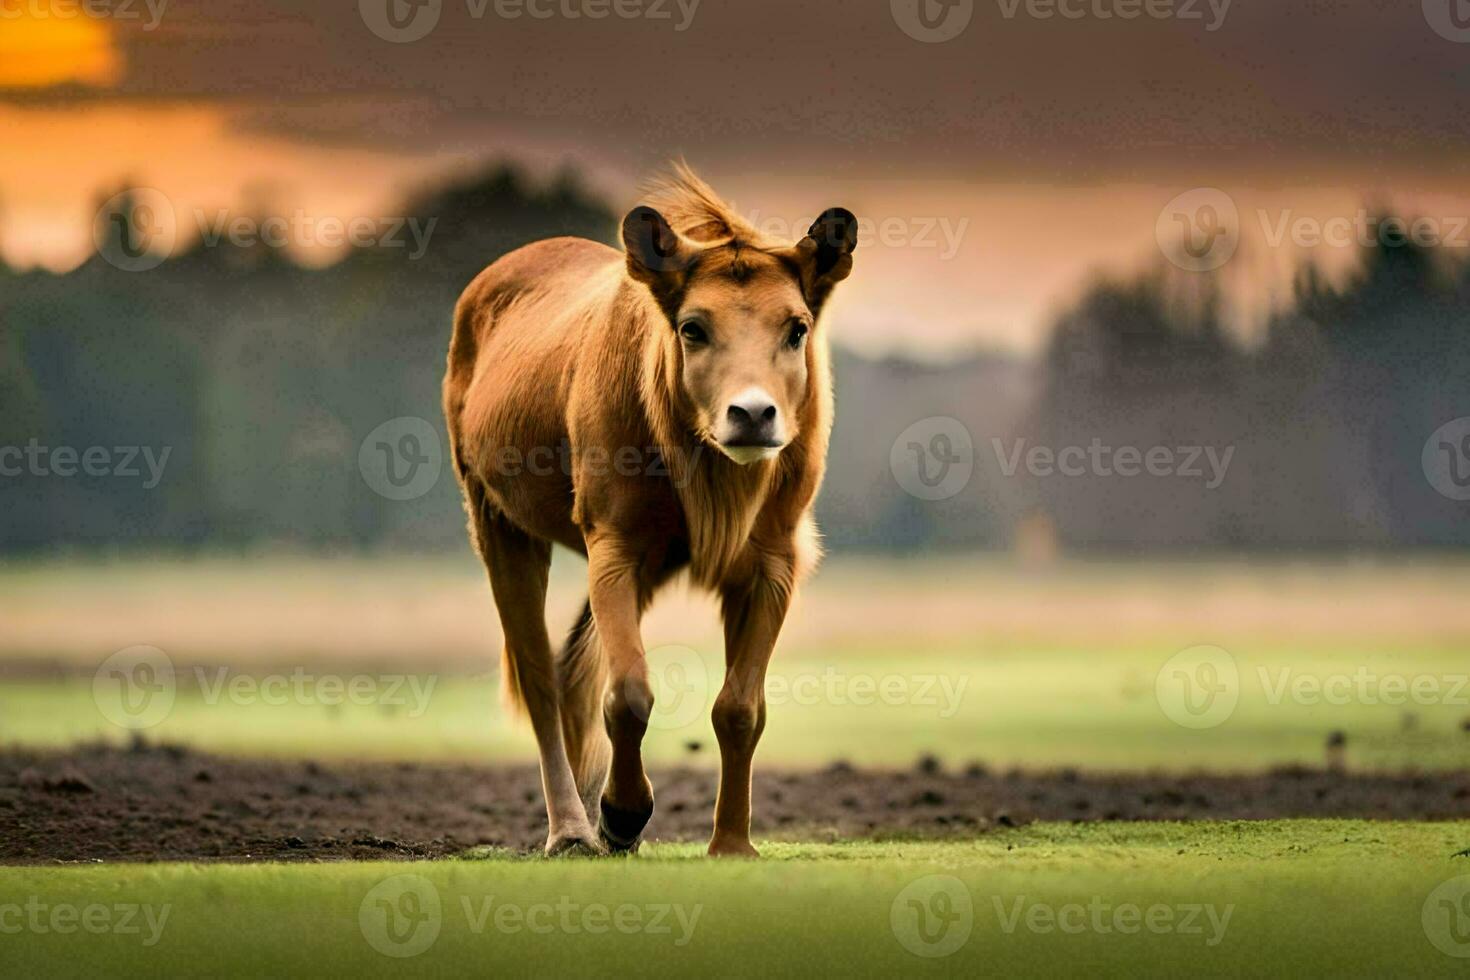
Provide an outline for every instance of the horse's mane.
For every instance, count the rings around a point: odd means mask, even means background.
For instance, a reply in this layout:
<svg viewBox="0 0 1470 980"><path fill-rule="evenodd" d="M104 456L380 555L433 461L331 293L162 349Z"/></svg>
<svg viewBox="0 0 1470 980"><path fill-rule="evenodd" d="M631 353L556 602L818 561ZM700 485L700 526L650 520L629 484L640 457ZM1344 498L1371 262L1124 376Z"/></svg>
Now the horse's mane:
<svg viewBox="0 0 1470 980"><path fill-rule="evenodd" d="M769 239L725 201L682 159L671 163L669 172L653 179L649 184L644 197L647 203L661 213L675 231L687 238L707 246L731 245L759 249L777 248L784 244Z"/></svg>

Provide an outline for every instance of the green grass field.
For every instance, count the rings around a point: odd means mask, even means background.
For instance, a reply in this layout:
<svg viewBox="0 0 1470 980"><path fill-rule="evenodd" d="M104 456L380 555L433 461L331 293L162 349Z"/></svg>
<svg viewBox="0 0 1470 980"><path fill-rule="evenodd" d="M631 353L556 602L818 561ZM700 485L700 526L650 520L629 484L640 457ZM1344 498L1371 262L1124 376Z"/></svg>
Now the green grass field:
<svg viewBox="0 0 1470 980"><path fill-rule="evenodd" d="M771 670L769 724L760 754L767 765L906 765L925 752L955 764L1186 770L1256 770L1283 764L1321 765L1330 733L1346 733L1348 764L1367 769L1470 768L1470 625L1462 615L1470 566L1186 565L1063 566L1048 573L1025 572L996 562L834 563L817 578L794 613ZM487 586L473 564L441 561L268 561L0 567L0 666L0 732L11 743L60 746L87 739L127 739L133 732L97 699L96 672L112 653L142 643L158 648L177 671L171 708L141 730L146 736L223 752L335 758L528 759L534 754L530 735L499 712L494 671L499 643ZM713 605L677 592L655 608L645 631L660 702L645 751L654 762L686 760L688 741L713 745L707 711L721 681L721 647ZM552 621L570 620L584 592L577 563L564 561L553 581ZM1194 678L1228 683L1233 706L1196 717L1181 709ZM1223 649L1228 677L1187 651ZM359 678L367 685L362 697L330 696Z"/></svg>
<svg viewBox="0 0 1470 980"><path fill-rule="evenodd" d="M1078 973L1097 975L1463 975L1470 946L1469 824L1290 820L1253 823L1035 825L963 841L765 843L760 863L710 863L697 846L649 845L636 860L549 861L489 853L429 864L92 866L0 869L0 959L9 975L81 974L380 975L410 970L591 976L673 970L715 974ZM995 562L835 563L812 585L785 634L773 672L760 766L907 766L925 752L954 765L1252 771L1288 763L1322 764L1329 733L1347 734L1346 762L1355 769L1470 769L1470 623L1463 615L1470 565L1069 565L1038 573ZM132 565L0 565L0 737L12 744L52 747L135 735L227 753L325 758L531 760L530 734L503 718L496 700L494 613L481 575L470 563L273 560ZM645 748L650 762L714 762L707 710L720 681L718 630L710 605L679 595L655 609L645 629L660 702ZM175 671L166 702L146 701L147 728L119 708L125 689L98 667L138 643L158 648ZM552 621L569 621L582 598L575 562L553 575ZM340 695L356 677L368 678L357 699Z"/></svg>
<svg viewBox="0 0 1470 980"><path fill-rule="evenodd" d="M1394 654L1361 654L1352 667L1380 677L1425 678L1439 686L1439 700L1379 702L1278 697L1283 677L1288 685L1345 676L1325 650L1239 657L1240 699L1232 715L1210 728L1190 728L1174 722L1159 703L1156 680L1169 652L1144 650L1104 657L1072 650L988 651L985 656L869 653L858 661L804 651L775 663L768 688L769 722L760 753L768 764L811 767L844 758L864 765L905 766L929 752L957 765L976 760L1003 766L1250 771L1285 764L1321 765L1329 732L1348 732L1348 761L1360 769L1470 767L1470 687L1454 692L1470 665L1463 652L1419 647ZM495 676L413 675L412 681L395 672L326 669L304 675L303 697L290 692L291 673L213 668L183 668L172 707L162 722L139 730L148 737L226 753L351 758L497 760L532 758L535 749L528 731L501 712ZM53 746L132 735L98 708L92 677L0 683L0 710L6 741ZM687 753L688 741L714 746L708 710L719 683L718 660L692 659L692 650L672 659L657 651L651 657L664 686L645 754L656 763L712 758ZM363 697L356 700L319 685L364 678Z"/></svg>
<svg viewBox="0 0 1470 980"><path fill-rule="evenodd" d="M905 975L911 973L1149 975L1463 975L1469 948L1470 859L1451 856L1470 844L1470 823L1421 825L1302 821L1246 824L1042 825L964 843L768 844L763 862L711 863L692 846L652 847L636 860L552 861L498 857L428 864L167 866L6 870L0 912L5 964L9 975L107 974L391 975L412 972L566 976L642 975L677 971L690 975Z"/></svg>

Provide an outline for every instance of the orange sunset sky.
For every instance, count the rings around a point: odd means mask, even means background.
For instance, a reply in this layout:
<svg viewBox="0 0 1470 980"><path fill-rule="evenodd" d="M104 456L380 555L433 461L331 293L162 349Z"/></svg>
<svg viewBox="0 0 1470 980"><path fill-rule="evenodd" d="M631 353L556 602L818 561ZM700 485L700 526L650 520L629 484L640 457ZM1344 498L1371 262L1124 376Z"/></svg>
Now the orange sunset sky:
<svg viewBox="0 0 1470 980"><path fill-rule="evenodd" d="M0 0L0 252L11 265L65 270L87 255L96 203L124 179L163 191L182 216L266 200L317 215L388 217L408 189L492 159L511 158L546 176L571 163L619 210L635 202L637 181L667 158L683 154L752 219L799 232L821 208L840 203L869 221L855 276L832 312L844 340L861 349L941 353L977 346L1034 353L1049 321L1099 271L1128 272L1164 261L1154 233L1164 205L1194 187L1222 188L1238 208L1241 249L1222 272L1234 291L1240 329L1247 329L1305 259L1339 272L1353 263L1354 249L1272 242L1282 219L1352 217L1367 202L1453 224L1469 214L1470 40L1444 36L1416 2L1234 2L1217 22L1100 16L1108 0L1077 18L1029 16L1025 5L974 0L969 25L954 39L925 44L902 30L904 0L795 4L766 0L688 0L664 20L646 0L640 17L567 16L589 0L545 0L553 15L508 17L475 2L443 0L432 32L407 44L375 36L361 4L262 0L114 0L106 17L80 13L70 0Z"/></svg>

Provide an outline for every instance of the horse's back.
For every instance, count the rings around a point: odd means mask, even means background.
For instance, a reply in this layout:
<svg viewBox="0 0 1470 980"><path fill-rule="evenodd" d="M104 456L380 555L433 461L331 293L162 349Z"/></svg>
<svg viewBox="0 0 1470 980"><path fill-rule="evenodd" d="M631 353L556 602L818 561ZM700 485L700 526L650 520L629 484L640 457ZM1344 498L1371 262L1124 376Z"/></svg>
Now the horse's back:
<svg viewBox="0 0 1470 980"><path fill-rule="evenodd" d="M605 312L622 278L622 254L604 245L575 237L542 240L515 250L488 266L465 290L456 309L454 331L444 389L445 412L462 475L481 480L497 506L526 530L574 546L580 543L569 514L571 481L562 460L567 437L566 406L576 358L588 328Z"/></svg>
<svg viewBox="0 0 1470 980"><path fill-rule="evenodd" d="M583 239L566 237L537 241L506 254L483 270L462 293L456 310L450 372L475 371L478 362L518 350L543 348L550 353L574 340L566 331L553 330L602 295L602 288L615 281L612 273L621 269L621 254L605 245Z"/></svg>

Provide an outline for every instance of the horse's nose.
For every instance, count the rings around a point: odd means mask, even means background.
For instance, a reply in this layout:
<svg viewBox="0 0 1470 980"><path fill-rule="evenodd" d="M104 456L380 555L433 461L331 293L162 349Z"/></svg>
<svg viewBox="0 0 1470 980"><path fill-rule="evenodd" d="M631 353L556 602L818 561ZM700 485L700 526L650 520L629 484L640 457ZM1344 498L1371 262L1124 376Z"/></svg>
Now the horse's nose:
<svg viewBox="0 0 1470 980"><path fill-rule="evenodd" d="M727 420L736 440L743 442L768 442L775 431L778 410L767 394L757 390L750 390L743 393L729 404L726 415Z"/></svg>
<svg viewBox="0 0 1470 980"><path fill-rule="evenodd" d="M764 404L744 403L746 404L732 404L728 409L727 414L730 421L737 426L750 427L773 422L777 413L776 407L768 403Z"/></svg>

